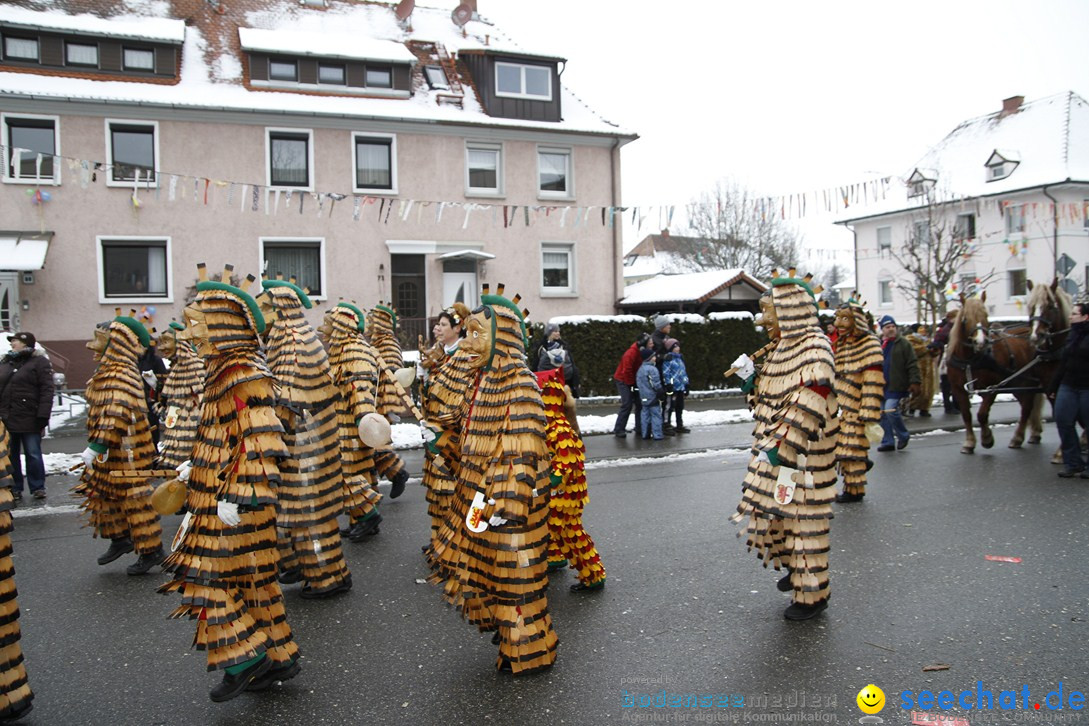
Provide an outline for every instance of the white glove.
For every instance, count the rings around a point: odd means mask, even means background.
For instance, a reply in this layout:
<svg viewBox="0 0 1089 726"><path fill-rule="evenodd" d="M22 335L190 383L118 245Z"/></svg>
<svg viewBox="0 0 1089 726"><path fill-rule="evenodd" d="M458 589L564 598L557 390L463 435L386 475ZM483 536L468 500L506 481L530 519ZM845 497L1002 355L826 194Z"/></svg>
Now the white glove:
<svg viewBox="0 0 1089 726"><path fill-rule="evenodd" d="M222 522L230 527L237 526L241 520L239 513L239 506L235 503L223 500L217 501L217 515Z"/></svg>
<svg viewBox="0 0 1089 726"><path fill-rule="evenodd" d="M507 523L507 519L501 517L497 515L493 515L488 519L489 526L493 527L501 527Z"/></svg>
<svg viewBox="0 0 1089 726"><path fill-rule="evenodd" d="M770 460L767 455L766 451L760 450L756 458L758 462L765 462L770 464Z"/></svg>
<svg viewBox="0 0 1089 726"><path fill-rule="evenodd" d="M401 418L398 414L390 412L392 413L387 414L387 418L391 424L397 424L401 422Z"/></svg>
<svg viewBox="0 0 1089 726"><path fill-rule="evenodd" d="M190 460L186 460L176 467L176 471L178 472L177 479L186 484L189 480L192 466Z"/></svg>
<svg viewBox="0 0 1089 726"><path fill-rule="evenodd" d="M421 423L420 426L420 431L424 444L434 443L438 437L438 432L425 424Z"/></svg>
<svg viewBox="0 0 1089 726"><path fill-rule="evenodd" d="M755 368L753 360L747 354L742 354L737 359L732 362L731 367L736 368L736 373L742 380L746 380L755 374Z"/></svg>
<svg viewBox="0 0 1089 726"><path fill-rule="evenodd" d="M86 468L92 468L98 453L88 446L81 453L82 460Z"/></svg>
<svg viewBox="0 0 1089 726"><path fill-rule="evenodd" d="M152 371L148 370L141 373L141 377L147 384L150 388L155 389L157 385L157 378L156 374Z"/></svg>

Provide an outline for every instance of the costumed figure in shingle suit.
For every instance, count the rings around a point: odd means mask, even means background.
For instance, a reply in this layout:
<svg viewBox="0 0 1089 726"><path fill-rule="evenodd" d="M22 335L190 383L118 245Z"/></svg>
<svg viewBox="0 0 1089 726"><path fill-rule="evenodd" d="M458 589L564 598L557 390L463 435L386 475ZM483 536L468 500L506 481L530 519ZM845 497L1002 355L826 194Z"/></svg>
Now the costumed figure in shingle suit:
<svg viewBox="0 0 1089 726"><path fill-rule="evenodd" d="M278 385L277 413L284 428L284 440L290 455L279 462L280 480L277 492L277 528L280 553L280 583L285 584L306 581L300 596L309 599L325 598L351 590L352 579L344 558L337 518L343 510L343 483L336 403L339 393L332 379L328 357L313 328L304 316L303 310L313 308L307 293L292 282L280 279L262 281L264 290L257 300L266 321L265 341L268 365Z"/></svg>
<svg viewBox="0 0 1089 726"><path fill-rule="evenodd" d="M12 558L13 551L11 537L13 522L11 511L14 507L12 469L9 456L10 440L6 427L0 421L0 722L6 723L17 720L32 710L34 695L29 686L20 641L19 611Z"/></svg>
<svg viewBox="0 0 1089 726"><path fill-rule="evenodd" d="M178 339L185 327L173 321L167 330L159 336L158 346L160 353L172 362L162 388L158 402L161 427L158 467L163 468L176 468L190 459L196 438L206 373L203 359L198 356L192 342L185 338Z"/></svg>
<svg viewBox="0 0 1089 726"><path fill-rule="evenodd" d="M255 281L251 275L242 287L208 280L205 265L199 264L196 299L184 311L188 333L207 364L207 374L198 433L191 464L181 476L188 479L187 512L174 539L173 551L163 566L174 578L158 590L164 593L177 592L183 600L171 617L197 620L194 647L207 653L207 670L224 670L223 680L209 692L215 703L232 699L245 690L261 690L294 677L300 671L298 649L287 620L277 575L276 514L279 461L288 457L282 426L276 415L276 384L267 366L259 337L266 325L255 299L244 288ZM227 265L221 279L230 281L233 268Z"/></svg>
<svg viewBox="0 0 1089 726"><path fill-rule="evenodd" d="M836 455L839 472L844 484L844 491L835 498L838 503L861 502L866 493L866 473L873 466L869 457L870 441L866 434L869 427L871 436L881 437L880 421L884 387L883 356L880 342L869 324L864 305L853 297L836 309L835 324L838 335L835 353L836 379L835 389L840 412L840 427Z"/></svg>
<svg viewBox="0 0 1089 726"><path fill-rule="evenodd" d="M917 411L920 417L926 418L931 417L930 408L937 388L935 377L935 362L930 345L932 341L928 334L928 330L926 326L921 325L916 327L915 331L905 336L915 353L919 370L921 381L919 392L911 395L907 405L909 414Z"/></svg>
<svg viewBox="0 0 1089 726"><path fill-rule="evenodd" d="M598 590L604 587L606 575L594 542L583 526L582 515L589 498L585 469L585 447L578 427L574 397L564 380L564 372L562 367L536 373L547 419L546 438L551 459L549 473L550 486L550 511L548 522L551 539L548 551L550 569L560 569L568 565L576 571L579 582L571 586L571 590L577 592Z"/></svg>
<svg viewBox="0 0 1089 726"><path fill-rule="evenodd" d="M496 666L520 674L548 667L555 661L558 640L552 625L546 597L547 577L549 458L545 437L546 422L539 388L525 361L525 312L517 308L518 297L506 299L501 284L493 296L485 285L480 307L469 317L464 348L472 355L473 381L460 405L422 426L427 445L443 452L453 432L461 432L458 457L457 483L447 515L427 556L433 571L430 581L443 584L445 599L458 607L465 618L484 632L496 631L492 641L500 646Z"/></svg>
<svg viewBox="0 0 1089 726"><path fill-rule="evenodd" d="M757 377L750 362L739 375L754 389L750 401L755 422L753 451L742 489L742 497L732 521L746 520L744 532L750 550L755 549L765 566L770 564L777 570L785 566L790 572L777 583L780 590L792 593L792 603L783 613L787 619L803 621L826 609L829 596L829 528L835 491L835 455L838 427L833 354L828 337L822 332L817 314L816 296L820 291L790 271L786 276L773 278L770 289L760 300L762 323L775 344Z"/></svg>
<svg viewBox="0 0 1089 726"><path fill-rule="evenodd" d="M151 433L143 382L136 361L151 342L145 326L131 316L122 316L119 309L115 319L97 328L95 338L87 345L96 355L98 365L86 388L88 445L82 454L85 466L79 483L72 491L84 497L82 506L97 537L112 540L109 549L97 559L101 566L135 550L139 558L125 570L131 575L143 575L164 559L159 515L152 508L150 479L156 452Z"/></svg>
<svg viewBox="0 0 1089 726"><path fill-rule="evenodd" d="M420 364L424 371L422 390L423 412L427 419L439 419L446 410L456 409L463 401L476 372L471 366L472 355L460 347L462 327L471 313L463 303L457 302L440 313L436 326L437 340L433 347L421 350ZM431 524L432 543L444 519L456 484L457 452L460 432L452 431L446 455L428 448L425 452L423 479ZM441 327L444 334L440 337L437 332Z"/></svg>
<svg viewBox="0 0 1089 726"><path fill-rule="evenodd" d="M326 345L333 381L341 396L336 404L343 480L343 511L349 516L349 527L340 531L341 535L354 542L359 542L370 536L378 533L381 520L378 505L382 498L376 487L375 450L362 441L358 427L365 416L376 412L376 403L379 366L376 350L364 340L362 329L365 319L361 310L352 303L341 302L326 312L320 331Z"/></svg>
<svg viewBox="0 0 1089 726"><path fill-rule="evenodd" d="M393 375L404 366L402 350L396 335L397 315L391 304L378 304L368 312L365 329L367 339L377 351L382 372L379 379L377 412L394 423L412 414ZM402 494L409 476L402 459L390 447L380 447L375 450L375 459L377 474L391 481L390 499L397 498Z"/></svg>

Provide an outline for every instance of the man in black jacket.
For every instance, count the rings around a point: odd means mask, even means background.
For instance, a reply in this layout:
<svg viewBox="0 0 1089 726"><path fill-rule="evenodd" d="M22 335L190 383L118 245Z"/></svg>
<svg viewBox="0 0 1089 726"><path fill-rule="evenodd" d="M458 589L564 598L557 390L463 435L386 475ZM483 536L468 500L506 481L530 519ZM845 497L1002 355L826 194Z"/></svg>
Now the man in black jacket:
<svg viewBox="0 0 1089 726"><path fill-rule="evenodd" d="M41 447L42 434L48 423L51 412L54 388L52 367L43 349L35 349L36 337L28 332L20 332L8 337L12 349L0 361L0 418L10 433L13 486L13 495L17 500L22 498L24 475L20 457L20 449L26 458L26 477L33 498L45 499L45 470Z"/></svg>

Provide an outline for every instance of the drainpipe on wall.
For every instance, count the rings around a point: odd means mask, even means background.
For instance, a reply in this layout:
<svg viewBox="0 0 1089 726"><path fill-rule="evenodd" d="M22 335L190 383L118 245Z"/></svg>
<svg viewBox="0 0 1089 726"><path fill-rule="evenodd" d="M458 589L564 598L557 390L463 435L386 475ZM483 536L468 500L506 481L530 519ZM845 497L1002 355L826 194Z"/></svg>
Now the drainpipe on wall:
<svg viewBox="0 0 1089 726"><path fill-rule="evenodd" d="M620 258L622 246L623 213L613 215L613 244L612 255L614 312L619 309L615 303L622 299L623 285L623 270ZM617 172L619 161L620 145L621 141L619 137L614 140L611 150L610 177L611 197L611 204L616 210L620 205L620 180Z"/></svg>
<svg viewBox="0 0 1089 726"><path fill-rule="evenodd" d="M1053 275L1058 277L1057 260L1059 255L1058 248L1058 202L1056 198L1052 197L1048 191L1048 185L1044 185L1042 189L1043 195L1052 201L1053 223Z"/></svg>

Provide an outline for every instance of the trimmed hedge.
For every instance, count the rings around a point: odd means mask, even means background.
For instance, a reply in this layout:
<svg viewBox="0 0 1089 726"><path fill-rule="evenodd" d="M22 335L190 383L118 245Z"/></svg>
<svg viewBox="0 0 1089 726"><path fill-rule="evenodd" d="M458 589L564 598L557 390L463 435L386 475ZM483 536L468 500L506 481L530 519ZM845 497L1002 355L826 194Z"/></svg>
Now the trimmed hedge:
<svg viewBox="0 0 1089 726"><path fill-rule="evenodd" d="M752 317L706 318L693 314L666 314L673 321L669 335L680 342L690 380L690 390L736 388L741 384L737 378L726 380L722 374L741 353L751 354L769 341L764 333L756 329ZM647 319L632 315L557 318L549 320L560 326L562 339L570 346L572 358L580 373L582 396L616 395L616 389L612 377L624 351L631 346L640 332L654 332L653 324ZM530 326L531 345L539 345L543 335L543 324L534 324Z"/></svg>

